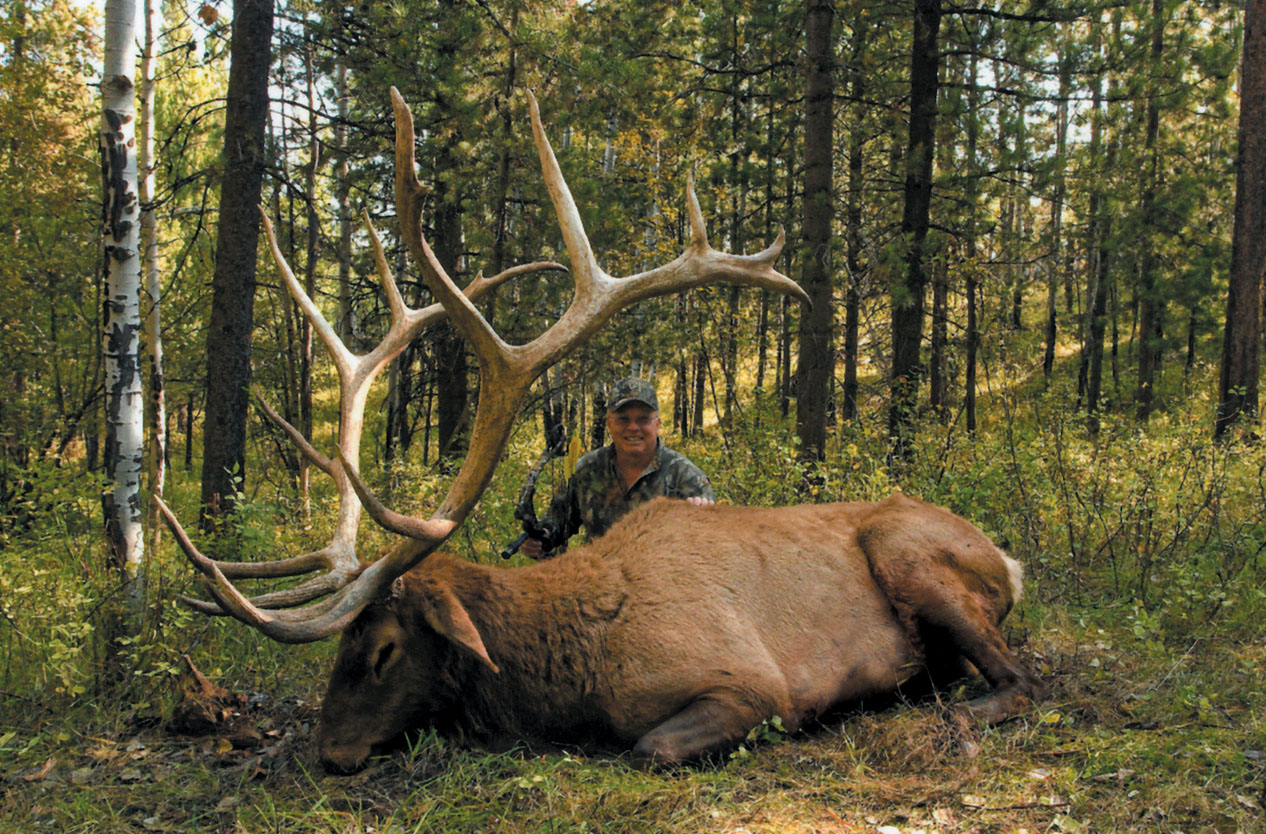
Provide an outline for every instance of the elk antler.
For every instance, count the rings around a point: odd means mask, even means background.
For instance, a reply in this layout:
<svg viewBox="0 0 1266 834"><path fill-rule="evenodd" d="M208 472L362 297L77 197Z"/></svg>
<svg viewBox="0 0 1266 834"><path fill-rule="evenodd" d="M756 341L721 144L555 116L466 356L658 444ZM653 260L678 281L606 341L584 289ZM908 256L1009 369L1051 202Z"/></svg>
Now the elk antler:
<svg viewBox="0 0 1266 834"><path fill-rule="evenodd" d="M549 263L528 264L487 279L478 278L462 292L442 267L422 234L421 212L425 193L416 176L413 121L409 108L393 86L391 94L396 120L396 202L404 239L438 303L419 311L405 307L389 270L378 236L366 218L382 283L391 305L392 325L382 342L367 355L356 357L344 345L293 276L278 247L266 217L265 227L274 258L287 286L316 329L339 370L341 392L338 455L335 461L322 456L283 420L267 409L314 464L334 477L340 496L339 521L330 545L300 557L259 564L220 562L199 553L165 505L158 504L186 555L204 576L218 606L190 600L199 610L228 613L282 642L309 642L343 630L384 588L436 549L465 519L492 478L521 404L535 378L592 335L619 310L638 301L720 281L760 287L809 300L802 289L772 266L783 247L784 233L765 251L749 256L727 254L710 248L692 180L687 191L692 241L674 261L628 278L613 278L598 266L571 194L543 129L535 97L528 93L532 130L544 177L570 258L574 284L573 301L560 318L534 340L518 347L502 340L471 301L502 280L527 271L563 267ZM482 378L467 459L437 509L425 520L388 511L368 490L359 477L359 444L367 393L374 376L429 323L445 314L472 346ZM362 505L379 524L406 537L374 563L364 564L355 554L356 527ZM232 585L231 578L290 576L323 568L328 572L286 591L247 598Z"/></svg>

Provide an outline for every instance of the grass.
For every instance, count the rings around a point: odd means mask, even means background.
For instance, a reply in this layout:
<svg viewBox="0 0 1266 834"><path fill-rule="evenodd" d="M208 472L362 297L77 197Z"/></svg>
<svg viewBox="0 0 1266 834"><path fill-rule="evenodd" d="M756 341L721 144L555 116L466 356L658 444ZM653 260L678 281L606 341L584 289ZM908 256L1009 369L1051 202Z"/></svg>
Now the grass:
<svg viewBox="0 0 1266 834"><path fill-rule="evenodd" d="M1266 827L1266 652L1260 633L1237 640L1192 639L1188 644L1139 639L1110 617L1069 620L1066 610L1025 609L1015 622L1013 636L1023 633L1025 657L1052 683L1051 696L1032 713L996 728L980 728L948 707L981 687L970 680L939 703L908 704L838 718L806 734L752 742L724 762L665 770L638 770L623 758L520 751L496 754L460 748L441 738L424 735L407 750L377 759L353 778L328 776L317 766L311 740L316 711L310 700L264 698L247 713L264 738L258 747L239 750L220 738L177 738L160 727L92 726L87 706L26 733L4 734L0 831L424 832L429 831L552 832L1039 832L1257 832Z"/></svg>

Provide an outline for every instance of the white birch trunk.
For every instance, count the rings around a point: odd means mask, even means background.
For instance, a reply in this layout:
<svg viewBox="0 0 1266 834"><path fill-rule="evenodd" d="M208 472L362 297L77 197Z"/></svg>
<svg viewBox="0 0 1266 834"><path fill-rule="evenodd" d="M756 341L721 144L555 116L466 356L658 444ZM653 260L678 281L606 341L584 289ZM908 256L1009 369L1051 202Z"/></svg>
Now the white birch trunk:
<svg viewBox="0 0 1266 834"><path fill-rule="evenodd" d="M153 207L155 174L154 147L155 54L160 21L159 0L143 0L143 39L141 45L140 111L138 121L139 194L141 206L140 231L146 301L149 306L145 318L146 355L148 376L149 428L148 484L151 497L162 497L164 493L167 448L164 365L161 329L161 291L156 219ZM157 547L162 526L156 502L151 501L148 520L146 549L153 552Z"/></svg>
<svg viewBox="0 0 1266 834"><path fill-rule="evenodd" d="M107 490L103 497L106 536L113 564L129 582L129 607L136 612L143 597L140 584L143 562L141 476L143 465L143 399L139 358L141 333L138 182L135 133L134 83L136 32L136 0L106 0L104 67L102 86L103 111L99 137L103 179L103 226L106 290L102 347L106 392L106 461Z"/></svg>

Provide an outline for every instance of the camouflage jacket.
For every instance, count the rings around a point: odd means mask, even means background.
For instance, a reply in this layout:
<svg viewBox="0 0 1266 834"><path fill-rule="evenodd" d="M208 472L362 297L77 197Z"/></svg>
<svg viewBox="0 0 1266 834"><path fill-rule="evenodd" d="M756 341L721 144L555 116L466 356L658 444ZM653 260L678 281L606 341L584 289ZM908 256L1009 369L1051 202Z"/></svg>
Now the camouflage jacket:
<svg viewBox="0 0 1266 834"><path fill-rule="evenodd" d="M624 490L616 465L614 446L607 445L588 453L580 458L564 492L554 499L543 523L552 533L543 544L547 551L563 545L584 526L589 540L601 536L622 516L634 507L657 496L684 498L699 496L715 501L714 492L706 475L686 457L666 447L660 442L654 458L630 489Z"/></svg>

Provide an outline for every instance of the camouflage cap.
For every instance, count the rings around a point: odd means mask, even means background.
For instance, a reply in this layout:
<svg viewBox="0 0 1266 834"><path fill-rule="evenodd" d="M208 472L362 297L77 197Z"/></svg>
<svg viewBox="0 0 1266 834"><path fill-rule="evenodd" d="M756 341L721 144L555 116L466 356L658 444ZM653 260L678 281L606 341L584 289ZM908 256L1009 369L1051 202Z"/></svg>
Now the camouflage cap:
<svg viewBox="0 0 1266 834"><path fill-rule="evenodd" d="M650 406L653 410L658 411L658 403L655 388L650 382L636 377L630 377L618 381L613 387L608 407L608 413L614 412L626 404L632 402L640 402Z"/></svg>

